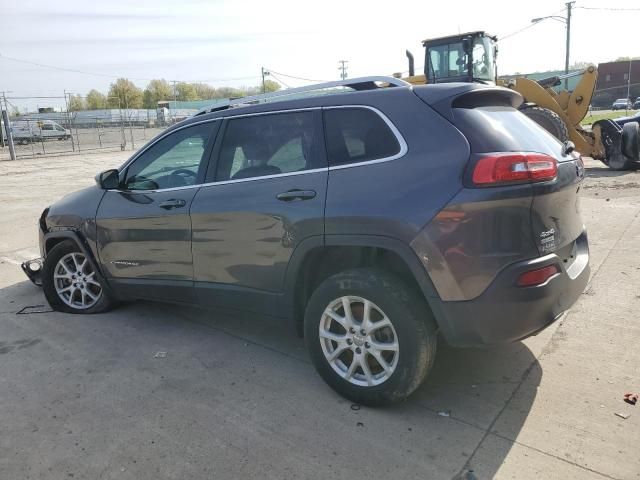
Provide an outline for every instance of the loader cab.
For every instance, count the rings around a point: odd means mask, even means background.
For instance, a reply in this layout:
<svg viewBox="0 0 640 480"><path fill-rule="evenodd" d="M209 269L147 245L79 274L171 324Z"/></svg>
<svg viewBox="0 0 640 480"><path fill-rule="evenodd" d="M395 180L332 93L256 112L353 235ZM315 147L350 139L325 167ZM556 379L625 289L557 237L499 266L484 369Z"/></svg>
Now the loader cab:
<svg viewBox="0 0 640 480"><path fill-rule="evenodd" d="M496 58L497 54L496 37L489 35L482 31L478 31L457 35L424 40L423 45L425 49L425 74L427 83L472 82L495 84L497 76Z"/></svg>

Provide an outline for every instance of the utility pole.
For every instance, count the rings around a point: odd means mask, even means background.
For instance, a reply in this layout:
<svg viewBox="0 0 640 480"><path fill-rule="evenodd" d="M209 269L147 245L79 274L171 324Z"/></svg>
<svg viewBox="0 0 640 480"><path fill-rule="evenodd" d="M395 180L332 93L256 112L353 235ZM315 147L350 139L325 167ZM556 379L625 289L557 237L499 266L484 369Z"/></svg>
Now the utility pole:
<svg viewBox="0 0 640 480"><path fill-rule="evenodd" d="M575 1L571 1L566 3L567 10L566 23L566 41L565 70L565 74L568 74L569 70L570 50L570 41L571 19L571 15L572 7ZM568 80L569 79L565 78L564 83L564 87L568 92Z"/></svg>
<svg viewBox="0 0 640 480"><path fill-rule="evenodd" d="M263 67L261 67L262 85L262 93L265 94L266 92L266 88L265 77L270 75L270 72Z"/></svg>
<svg viewBox="0 0 640 480"><path fill-rule="evenodd" d="M346 60L339 60L339 67L338 67L341 73L340 74L341 79L344 80L347 78L347 65L345 65L349 62Z"/></svg>
<svg viewBox="0 0 640 480"><path fill-rule="evenodd" d="M560 22L565 24L566 30L565 64L565 75L569 73L570 49L571 18L571 14L573 5L576 1L570 1L565 3L567 10L566 17L556 15L552 15L543 17L534 18L530 21L533 23L537 23L547 19L552 19ZM564 82L564 86L565 90L568 90L568 78L565 78Z"/></svg>

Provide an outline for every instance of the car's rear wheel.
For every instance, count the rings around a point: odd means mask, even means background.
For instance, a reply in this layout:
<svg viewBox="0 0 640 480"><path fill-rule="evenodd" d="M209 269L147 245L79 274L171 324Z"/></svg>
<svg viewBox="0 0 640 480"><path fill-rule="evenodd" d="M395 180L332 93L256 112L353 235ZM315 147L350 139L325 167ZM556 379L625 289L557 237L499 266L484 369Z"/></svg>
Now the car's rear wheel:
<svg viewBox="0 0 640 480"><path fill-rule="evenodd" d="M337 274L325 280L313 293L308 303L305 316L305 340L315 367L326 382L340 394L355 402L371 406L389 405L403 400L413 392L425 379L434 361L436 348L436 329L429 308L421 295L394 275L375 269L356 269Z"/></svg>
<svg viewBox="0 0 640 480"><path fill-rule="evenodd" d="M53 309L69 313L98 313L106 311L113 307L115 303L96 272L92 263L74 241L63 241L52 248L44 261L42 276L43 289L47 300Z"/></svg>

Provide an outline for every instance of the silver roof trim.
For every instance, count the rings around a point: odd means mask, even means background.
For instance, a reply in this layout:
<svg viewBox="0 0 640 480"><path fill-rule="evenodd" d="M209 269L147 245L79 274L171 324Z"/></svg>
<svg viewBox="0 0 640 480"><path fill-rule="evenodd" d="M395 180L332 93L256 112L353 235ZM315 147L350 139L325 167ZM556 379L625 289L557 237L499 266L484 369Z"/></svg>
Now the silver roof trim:
<svg viewBox="0 0 640 480"><path fill-rule="evenodd" d="M230 108L243 105L261 103L271 99L326 89L338 87L350 87L357 91L360 90L370 90L384 87L377 86L376 82L385 83L393 87L406 87L412 85L404 80L388 76L368 76L314 84L300 87L286 89L280 91L228 100L227 102L214 104L199 111L194 116L206 113Z"/></svg>

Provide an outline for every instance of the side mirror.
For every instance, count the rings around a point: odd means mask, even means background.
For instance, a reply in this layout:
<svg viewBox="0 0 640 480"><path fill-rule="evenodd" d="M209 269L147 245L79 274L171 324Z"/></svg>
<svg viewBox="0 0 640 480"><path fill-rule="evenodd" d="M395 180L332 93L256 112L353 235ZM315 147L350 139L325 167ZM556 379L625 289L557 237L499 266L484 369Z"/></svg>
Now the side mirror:
<svg viewBox="0 0 640 480"><path fill-rule="evenodd" d="M95 178L97 185L102 189L108 190L109 189L116 189L120 186L119 173L118 169L111 169L98 173Z"/></svg>

